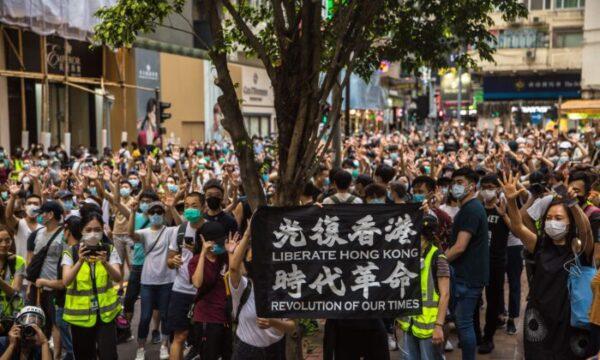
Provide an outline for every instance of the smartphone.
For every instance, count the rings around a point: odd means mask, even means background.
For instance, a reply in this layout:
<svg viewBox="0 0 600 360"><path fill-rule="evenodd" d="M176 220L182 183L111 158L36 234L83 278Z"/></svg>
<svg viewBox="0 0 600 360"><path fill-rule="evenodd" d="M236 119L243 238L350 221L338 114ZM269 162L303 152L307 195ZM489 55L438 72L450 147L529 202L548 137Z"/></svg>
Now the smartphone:
<svg viewBox="0 0 600 360"><path fill-rule="evenodd" d="M567 187L563 184L560 184L554 188L554 191L555 193L563 198L567 198L568 192L568 191Z"/></svg>
<svg viewBox="0 0 600 360"><path fill-rule="evenodd" d="M98 255L99 252L103 251L107 251L109 250L109 246L105 244L100 244L102 245L90 245L86 246L86 250L89 250L89 256L94 256Z"/></svg>

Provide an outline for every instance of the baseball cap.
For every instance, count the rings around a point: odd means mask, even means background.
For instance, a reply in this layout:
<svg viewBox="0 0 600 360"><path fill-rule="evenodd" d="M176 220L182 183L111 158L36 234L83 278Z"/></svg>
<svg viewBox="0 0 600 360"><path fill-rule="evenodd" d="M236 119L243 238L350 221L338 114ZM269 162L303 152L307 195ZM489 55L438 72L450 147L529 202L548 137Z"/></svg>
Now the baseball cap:
<svg viewBox="0 0 600 360"><path fill-rule="evenodd" d="M37 210L37 213L40 214L51 212L53 213L55 219L60 219L63 213L63 208L58 202L54 201L48 201L44 203L43 203L41 207Z"/></svg>
<svg viewBox="0 0 600 360"><path fill-rule="evenodd" d="M73 193L71 191L67 190L60 190L57 194L57 198L61 199L74 196L73 195Z"/></svg>
<svg viewBox="0 0 600 360"><path fill-rule="evenodd" d="M200 233L206 241L213 241L220 245L224 244L225 239L227 236L227 232L224 226L219 222L213 221L209 221L204 223L200 229Z"/></svg>

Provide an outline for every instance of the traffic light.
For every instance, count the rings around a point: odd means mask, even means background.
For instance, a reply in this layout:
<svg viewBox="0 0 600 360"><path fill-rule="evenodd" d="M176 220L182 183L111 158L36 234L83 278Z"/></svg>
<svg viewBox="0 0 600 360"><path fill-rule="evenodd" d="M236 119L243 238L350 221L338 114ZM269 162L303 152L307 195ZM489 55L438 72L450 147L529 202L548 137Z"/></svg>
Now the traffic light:
<svg viewBox="0 0 600 360"><path fill-rule="evenodd" d="M165 111L171 107L171 103L167 102L159 101L158 104L158 113L159 127L159 131L162 135L166 134L166 128L162 125L166 120L170 119L172 115Z"/></svg>

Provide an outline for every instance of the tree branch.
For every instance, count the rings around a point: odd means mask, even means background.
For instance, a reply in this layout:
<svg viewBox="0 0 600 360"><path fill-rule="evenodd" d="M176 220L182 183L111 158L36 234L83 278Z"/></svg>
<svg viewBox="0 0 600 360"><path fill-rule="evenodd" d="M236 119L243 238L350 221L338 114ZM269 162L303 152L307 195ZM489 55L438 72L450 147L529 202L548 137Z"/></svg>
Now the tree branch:
<svg viewBox="0 0 600 360"><path fill-rule="evenodd" d="M228 11L231 15L238 28L242 31L245 37L246 37L254 51L256 52L263 63L268 74L271 80L272 84L276 82L275 74L271 60L266 51L264 47L245 21L229 0L221 0L223 4Z"/></svg>

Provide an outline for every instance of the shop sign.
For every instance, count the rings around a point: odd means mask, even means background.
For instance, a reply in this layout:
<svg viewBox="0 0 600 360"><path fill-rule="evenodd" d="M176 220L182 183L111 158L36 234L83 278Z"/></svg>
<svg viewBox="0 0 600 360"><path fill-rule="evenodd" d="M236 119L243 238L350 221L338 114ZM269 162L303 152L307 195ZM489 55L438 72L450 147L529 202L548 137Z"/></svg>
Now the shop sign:
<svg viewBox="0 0 600 360"><path fill-rule="evenodd" d="M577 73L565 73L561 74L534 75L514 76L487 76L483 78L484 100L508 100L531 99L557 99L561 96L564 98L579 98L581 87L581 74Z"/></svg>
<svg viewBox="0 0 600 360"><path fill-rule="evenodd" d="M140 48L135 48L136 80L136 85L147 88L155 89L160 87L160 57L158 52ZM138 89L137 92L137 116L138 120L145 117L147 105L150 99L155 97L155 93L156 92Z"/></svg>
<svg viewBox="0 0 600 360"><path fill-rule="evenodd" d="M267 106L272 107L274 103L274 97L270 79L267 74L266 70L259 68L257 68L242 66L242 97L244 106Z"/></svg>
<svg viewBox="0 0 600 360"><path fill-rule="evenodd" d="M90 47L90 43L76 40L69 40L65 42L65 39L57 36L46 36L46 54L45 59L47 67L48 73L62 75L68 70L68 75L74 77L92 77L99 78L102 74L102 49L99 47ZM25 71L36 72L43 72L40 60L40 36L32 32L27 31L23 31L23 59ZM7 55L7 60L6 65L8 70L23 70L18 58L8 41L5 41L5 52ZM16 46L18 45L18 32L14 29L4 29L12 43Z"/></svg>

